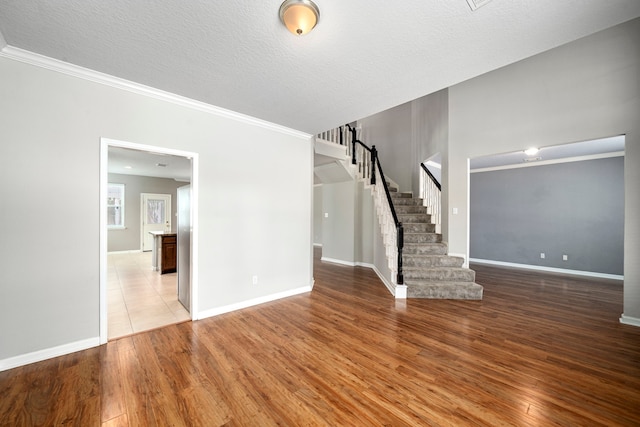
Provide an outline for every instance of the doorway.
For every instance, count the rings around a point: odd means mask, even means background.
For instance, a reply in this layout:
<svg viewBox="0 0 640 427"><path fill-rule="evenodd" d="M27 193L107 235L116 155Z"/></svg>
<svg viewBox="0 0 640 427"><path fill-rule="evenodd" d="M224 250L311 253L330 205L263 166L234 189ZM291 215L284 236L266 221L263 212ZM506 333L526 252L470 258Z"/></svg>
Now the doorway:
<svg viewBox="0 0 640 427"><path fill-rule="evenodd" d="M143 196L131 193L138 201L129 203L140 208L140 213L136 212L136 218L128 221L138 243L128 243L125 250L114 249L109 237L107 222L107 190L110 177L119 175L109 175L109 169L118 163L115 159L111 162L109 152L127 151L138 157L165 156L169 161L162 161L163 167L171 160L187 160L189 165L186 179L175 179L177 186L189 185L191 190L190 209L189 250L185 251L188 257L186 262L182 253L182 270L188 270L189 274L183 275L189 283L182 283L181 290L189 294L187 310L176 319L166 324L175 323L182 320L196 319L197 307L197 247L198 157L196 153L101 138L100 201L100 342L105 343L110 339L109 326L109 303L116 286L112 273L116 273L117 280L129 277L139 281L133 286L142 286L144 281L150 282L160 296L163 291L166 295L166 287L173 279L176 304L181 305L177 300L177 274L173 273L173 278L168 274L162 275L151 270L150 252L142 252L144 242L140 220L143 207ZM162 219L162 232L168 224L171 228L171 214L167 214L165 208L171 204L170 199L164 200L159 203L153 202L156 216ZM141 179L149 180L163 175L151 175L141 170ZM120 231L121 235L126 234L127 224ZM132 333L139 332L144 325L139 325ZM149 329L160 326L150 323ZM148 298L136 298L142 301ZM136 170L129 175L136 175ZM135 309L141 311L144 307Z"/></svg>
<svg viewBox="0 0 640 427"><path fill-rule="evenodd" d="M140 238L141 244L141 250L144 252L152 250L153 244L153 236L150 232L171 232L172 228L171 213L172 213L171 204L171 194L163 194L141 193L141 215L140 224L141 234Z"/></svg>

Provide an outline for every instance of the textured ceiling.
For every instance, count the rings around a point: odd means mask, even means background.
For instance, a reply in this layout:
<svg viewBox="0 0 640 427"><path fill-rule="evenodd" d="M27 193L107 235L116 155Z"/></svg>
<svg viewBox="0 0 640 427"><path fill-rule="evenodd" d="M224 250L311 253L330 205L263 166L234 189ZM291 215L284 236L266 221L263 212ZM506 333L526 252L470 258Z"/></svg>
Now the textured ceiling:
<svg viewBox="0 0 640 427"><path fill-rule="evenodd" d="M279 0L190 1L174 0L1 0L0 5L0 48L3 38L9 46L19 48L310 133L316 133L381 111L633 18L640 16L640 0L494 0L473 12L465 0L406 0L399 2L360 0L315 0L321 11L320 23L312 33L301 37L291 35L278 20Z"/></svg>

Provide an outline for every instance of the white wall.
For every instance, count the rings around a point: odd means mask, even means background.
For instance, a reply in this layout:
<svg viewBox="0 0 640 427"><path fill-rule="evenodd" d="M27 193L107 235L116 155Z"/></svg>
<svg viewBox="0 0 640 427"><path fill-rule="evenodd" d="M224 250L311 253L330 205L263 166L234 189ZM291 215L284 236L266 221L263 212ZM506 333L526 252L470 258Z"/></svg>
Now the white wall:
<svg viewBox="0 0 640 427"><path fill-rule="evenodd" d="M312 238L312 147L309 135L254 120L202 111L141 95L5 58L0 58L0 172L1 192L0 223L2 239L0 250L0 369L21 356L56 347L96 341L99 334L99 170L101 137L199 153L199 310L203 313L251 300L311 286ZM252 275L259 275L259 285L252 285Z"/></svg>
<svg viewBox="0 0 640 427"><path fill-rule="evenodd" d="M355 263L355 242L356 224L355 213L356 191L356 181L347 181L339 183L323 184L322 197L323 220L322 227L323 238L322 258L351 264Z"/></svg>
<svg viewBox="0 0 640 427"><path fill-rule="evenodd" d="M314 201L313 212L313 241L314 245L322 245L322 232L323 212L322 195L323 185L314 185L313 192Z"/></svg>
<svg viewBox="0 0 640 427"><path fill-rule="evenodd" d="M449 248L452 252L468 253L468 183L466 171L467 159L490 154L514 151L530 146L555 145L617 135L626 134L625 171L625 265L624 315L640 320L640 221L640 101L640 19L636 19L449 88L449 149L448 164L443 160L445 186L448 186L448 202L450 207L459 207L459 216L449 216L448 229Z"/></svg>

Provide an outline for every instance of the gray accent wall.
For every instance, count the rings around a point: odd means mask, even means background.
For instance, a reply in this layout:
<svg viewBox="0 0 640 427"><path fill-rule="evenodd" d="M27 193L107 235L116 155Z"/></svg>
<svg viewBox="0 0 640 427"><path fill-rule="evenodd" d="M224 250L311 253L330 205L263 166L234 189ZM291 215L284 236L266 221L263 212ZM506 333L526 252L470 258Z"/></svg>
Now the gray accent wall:
<svg viewBox="0 0 640 427"><path fill-rule="evenodd" d="M470 177L470 258L618 275L623 275L624 247L624 157L615 157L603 159L472 173ZM545 258L541 260L540 253L545 253ZM566 253L568 261L561 259Z"/></svg>
<svg viewBox="0 0 640 427"><path fill-rule="evenodd" d="M447 236L451 252L465 253L468 249L468 158L525 149L530 146L555 145L625 134L624 185L624 317L640 323L640 208L640 96L640 18L630 21L486 74L449 88L449 158L443 161L443 182L448 187ZM450 215L451 207L459 207L459 215Z"/></svg>
<svg viewBox="0 0 640 427"><path fill-rule="evenodd" d="M176 233L177 227L177 188L188 184L170 179L111 173L108 177L110 183L117 183L125 185L125 229L112 229L108 230L108 252L139 250L141 249L141 234L140 230L141 226L141 193L167 194L171 194L171 212L172 218L171 222L172 232Z"/></svg>

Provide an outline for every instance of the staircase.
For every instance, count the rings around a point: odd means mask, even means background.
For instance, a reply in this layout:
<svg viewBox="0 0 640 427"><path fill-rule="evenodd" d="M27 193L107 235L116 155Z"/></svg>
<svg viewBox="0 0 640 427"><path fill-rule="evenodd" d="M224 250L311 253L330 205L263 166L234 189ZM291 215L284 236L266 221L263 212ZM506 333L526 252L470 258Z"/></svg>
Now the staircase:
<svg viewBox="0 0 640 427"><path fill-rule="evenodd" d="M403 263L404 283L407 287L407 298L449 299L482 300L483 287L475 283L475 271L462 267L464 262L463 258L447 255L447 244L442 242L442 235L435 232L435 225L431 223L431 218L423 204L421 199L413 198L412 193L400 193L396 189L390 188L393 204L399 219L404 228L404 245L402 259Z"/></svg>

